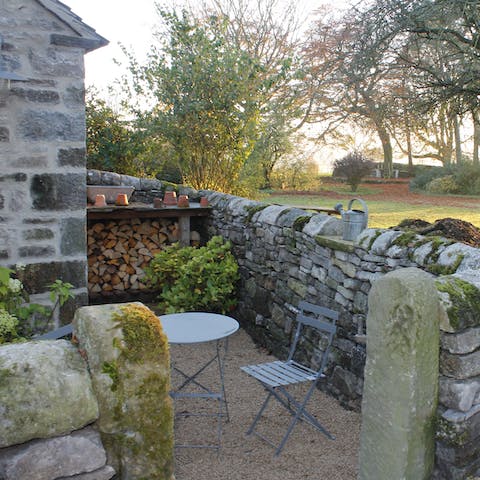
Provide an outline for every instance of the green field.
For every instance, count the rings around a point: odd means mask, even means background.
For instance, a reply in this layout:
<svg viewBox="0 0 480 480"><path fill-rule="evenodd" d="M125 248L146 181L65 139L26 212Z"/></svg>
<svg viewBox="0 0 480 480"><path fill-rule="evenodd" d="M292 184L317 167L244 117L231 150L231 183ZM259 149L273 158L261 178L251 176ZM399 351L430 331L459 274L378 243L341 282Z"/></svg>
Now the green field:
<svg viewBox="0 0 480 480"><path fill-rule="evenodd" d="M462 198L457 196L453 198L464 205L452 206L441 205L446 202L446 197L442 196L433 197L429 195L423 204L408 203L408 198L404 201L368 200L369 193L359 191L359 195L341 193L341 198L333 198L329 196L300 194L290 195L269 195L262 198L263 202L299 206L326 207L331 208L337 203L342 203L345 209L350 199L360 195L367 202L369 213L369 227L376 228L386 228L398 225L403 219L420 219L432 222L438 219L447 217L456 218L469 222L480 228L480 199L476 200L469 197ZM362 209L359 203L355 202L352 207Z"/></svg>

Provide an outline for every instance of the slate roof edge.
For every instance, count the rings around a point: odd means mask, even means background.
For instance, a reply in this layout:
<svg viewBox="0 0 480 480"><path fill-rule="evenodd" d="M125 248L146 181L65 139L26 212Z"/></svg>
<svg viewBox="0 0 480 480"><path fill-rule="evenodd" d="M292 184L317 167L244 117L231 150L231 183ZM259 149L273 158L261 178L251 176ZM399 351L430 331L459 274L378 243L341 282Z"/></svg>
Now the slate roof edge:
<svg viewBox="0 0 480 480"><path fill-rule="evenodd" d="M100 35L91 27L82 21L80 17L73 12L69 6L57 0L35 0L45 8L52 13L64 23L68 25L78 36L87 41L83 45L80 41L77 46L83 48L88 52L107 45L109 41ZM67 41L66 46L75 46L75 44L69 45Z"/></svg>

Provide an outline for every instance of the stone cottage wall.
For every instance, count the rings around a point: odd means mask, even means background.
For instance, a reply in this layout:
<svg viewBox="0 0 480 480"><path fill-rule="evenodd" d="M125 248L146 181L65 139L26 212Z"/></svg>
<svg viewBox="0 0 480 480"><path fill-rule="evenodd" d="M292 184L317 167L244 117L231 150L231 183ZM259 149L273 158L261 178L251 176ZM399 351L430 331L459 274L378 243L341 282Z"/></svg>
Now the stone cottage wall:
<svg viewBox="0 0 480 480"><path fill-rule="evenodd" d="M255 339L278 355L285 355L288 348L297 304L302 299L338 310L340 314L339 326L324 388L338 398L346 407L360 409L365 361L364 319L368 308L368 294L373 283L390 271L406 267L418 267L434 275L445 310L441 323L441 345L438 418L435 479L464 479L480 470L480 297L479 250L443 239L423 237L398 231L369 229L363 232L355 243L342 241L340 235L342 225L339 219L284 206L271 206L218 193L202 192L208 196L212 205L211 232L230 239L241 268L240 303L237 313L243 325ZM306 356L314 363L321 345L314 339L305 343Z"/></svg>
<svg viewBox="0 0 480 480"><path fill-rule="evenodd" d="M26 81L12 81L7 95L0 98L0 265L11 266L20 263L28 266L24 278L28 290L36 295L35 301L47 301L46 286L58 278L75 286L75 299L64 307L63 316L69 322L77 305L87 304L85 230L86 218L85 161L84 48L77 33L70 28L66 18L79 20L64 6L50 1L51 6L64 13L63 20L37 1L12 1L0 3L0 69L21 75Z"/></svg>

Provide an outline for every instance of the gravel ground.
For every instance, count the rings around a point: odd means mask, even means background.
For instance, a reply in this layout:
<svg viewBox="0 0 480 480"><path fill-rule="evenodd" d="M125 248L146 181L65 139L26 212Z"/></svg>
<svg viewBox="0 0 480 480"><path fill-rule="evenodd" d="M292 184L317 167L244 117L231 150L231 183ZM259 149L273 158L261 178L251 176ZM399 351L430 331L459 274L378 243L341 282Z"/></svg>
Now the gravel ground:
<svg viewBox="0 0 480 480"><path fill-rule="evenodd" d="M240 370L240 366L268 361L273 358L257 347L242 329L229 338L229 348L225 370L225 384L231 421L223 423L222 447L219 452L209 449L176 448L175 469L176 480L215 480L220 479L241 480L296 480L305 479L352 480L357 477L357 461L360 425L360 415L342 408L335 399L317 390L311 398L309 409L336 438L333 442L304 422L297 423L281 455L275 458L273 448L254 435L246 436L246 431L265 396L264 391L260 384ZM176 420L175 425L176 443L215 443L217 422L215 418L184 417ZM172 362L182 370L192 374L212 354L212 343L189 346L172 346L171 351ZM286 431L290 416L276 401L272 403L257 429L267 436L279 440ZM209 412L216 402L211 400L188 399L176 402L176 413L194 411ZM214 364L201 374L200 380L207 385L213 385L218 376L218 370ZM171 381L176 385L181 375L176 374ZM296 392L301 395L305 389L302 385Z"/></svg>

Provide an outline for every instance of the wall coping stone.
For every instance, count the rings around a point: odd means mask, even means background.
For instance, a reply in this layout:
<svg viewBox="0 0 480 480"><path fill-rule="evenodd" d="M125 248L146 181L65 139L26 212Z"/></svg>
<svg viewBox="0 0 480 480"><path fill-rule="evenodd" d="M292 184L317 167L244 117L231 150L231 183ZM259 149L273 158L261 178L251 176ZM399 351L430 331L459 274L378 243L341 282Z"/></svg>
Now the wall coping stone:
<svg viewBox="0 0 480 480"><path fill-rule="evenodd" d="M230 212L234 215L238 217L243 218L247 216L248 212L248 207L256 204L257 202L239 197L234 199L233 199L230 205Z"/></svg>
<svg viewBox="0 0 480 480"><path fill-rule="evenodd" d="M303 210L295 207L291 208L291 207L286 211L285 211L279 216L277 226L291 228L295 225L295 220L302 217L312 217L313 214L307 213Z"/></svg>
<svg viewBox="0 0 480 480"><path fill-rule="evenodd" d="M316 235L333 236L341 236L343 233L343 222L338 218L330 216L323 214L317 214L312 216L309 222L304 226L303 233L304 233L313 237Z"/></svg>
<svg viewBox="0 0 480 480"><path fill-rule="evenodd" d="M336 250L338 250L349 253L354 253L355 251L354 243L351 241L344 240L339 236L334 236L318 235L314 238L318 244L322 246Z"/></svg>
<svg viewBox="0 0 480 480"><path fill-rule="evenodd" d="M393 230L387 231L382 232L374 241L371 247L371 252L377 255L385 255L386 253L393 244L395 239L402 235L405 232Z"/></svg>
<svg viewBox="0 0 480 480"><path fill-rule="evenodd" d="M258 222L263 222L269 225L278 225L278 220L283 213L291 207L283 205L268 205L268 206L253 216L252 219Z"/></svg>

